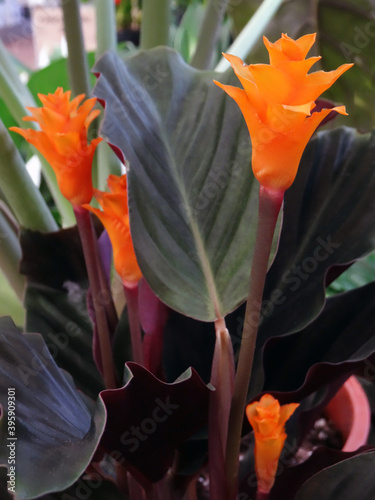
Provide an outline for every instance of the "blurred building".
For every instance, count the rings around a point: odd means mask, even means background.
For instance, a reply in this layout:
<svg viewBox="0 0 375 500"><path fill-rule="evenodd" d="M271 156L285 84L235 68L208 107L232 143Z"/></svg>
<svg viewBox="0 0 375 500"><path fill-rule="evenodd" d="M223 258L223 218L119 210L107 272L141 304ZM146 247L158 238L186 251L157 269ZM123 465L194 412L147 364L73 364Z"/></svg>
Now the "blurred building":
<svg viewBox="0 0 375 500"><path fill-rule="evenodd" d="M66 56L66 45L63 24L63 18L59 0L0 0L0 39L12 55L28 68L33 70L47 65L52 58L60 56ZM95 9L93 5L83 4L81 8L81 16L85 42L86 50L91 51L96 49Z"/></svg>

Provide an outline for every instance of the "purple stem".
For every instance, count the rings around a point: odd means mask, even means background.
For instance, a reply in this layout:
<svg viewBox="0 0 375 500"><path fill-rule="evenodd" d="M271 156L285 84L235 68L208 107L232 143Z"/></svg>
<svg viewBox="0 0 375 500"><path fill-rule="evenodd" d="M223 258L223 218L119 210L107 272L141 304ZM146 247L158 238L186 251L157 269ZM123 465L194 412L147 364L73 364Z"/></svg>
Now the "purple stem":
<svg viewBox="0 0 375 500"><path fill-rule="evenodd" d="M139 312L138 299L138 285L133 287L129 287L124 285L124 289L127 305L127 310L129 321L133 357L133 361L143 366L144 365L143 358L143 354L142 335Z"/></svg>
<svg viewBox="0 0 375 500"><path fill-rule="evenodd" d="M91 219L90 214L87 210L79 206L74 206L74 210L80 235L91 290L98 332L99 343L103 368L103 376L106 387L110 389L117 387L111 342L107 319L106 312L101 302L102 293L98 271L99 256L96 243L96 238Z"/></svg>
<svg viewBox="0 0 375 500"><path fill-rule="evenodd" d="M228 500L235 500L238 484L238 474L240 443L248 389L252 369L256 340L260 318L260 313L264 287L275 228L279 212L283 201L284 191L268 189L261 185L259 193L259 208L257 232L252 264L249 291L246 308L239 359L235 378L234 391L230 413L226 454L226 473L229 489Z"/></svg>

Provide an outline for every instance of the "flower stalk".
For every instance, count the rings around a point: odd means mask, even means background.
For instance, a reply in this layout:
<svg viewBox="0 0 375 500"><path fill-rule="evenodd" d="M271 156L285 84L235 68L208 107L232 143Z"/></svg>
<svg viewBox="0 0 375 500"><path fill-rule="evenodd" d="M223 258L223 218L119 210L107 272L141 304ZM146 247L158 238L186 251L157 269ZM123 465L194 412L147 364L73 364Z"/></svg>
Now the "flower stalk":
<svg viewBox="0 0 375 500"><path fill-rule="evenodd" d="M257 335L260 318L262 298L274 233L279 212L282 204L284 192L270 189L261 186L259 193L259 208L257 232L251 270L249 294L247 300L239 359L235 379L233 396L229 420L229 427L226 454L226 473L230 494L228 498L235 498L238 476L239 453L243 419L246 404L246 400L253 362Z"/></svg>
<svg viewBox="0 0 375 500"><path fill-rule="evenodd" d="M227 487L225 477L225 451L227 438L229 417L234 384L235 371L233 350L230 336L226 326L224 318L219 318L215 323L216 340L212 366L210 383L216 389L210 393L209 410L209 432L208 441L210 497L211 500L227 500Z"/></svg>
<svg viewBox="0 0 375 500"><path fill-rule="evenodd" d="M79 206L74 206L74 210L81 239L89 281L91 289L97 326L103 371L103 377L107 389L117 388L117 386L110 335L108 325L105 308L100 302L100 298L102 295L98 270L99 262L99 256L95 234L90 214L87 210Z"/></svg>
<svg viewBox="0 0 375 500"><path fill-rule="evenodd" d="M128 286L124 283L124 294L125 292L127 311L128 315L132 349L133 361L139 364L144 365L144 361L142 339L142 334L140 322L138 300L138 285L132 286Z"/></svg>

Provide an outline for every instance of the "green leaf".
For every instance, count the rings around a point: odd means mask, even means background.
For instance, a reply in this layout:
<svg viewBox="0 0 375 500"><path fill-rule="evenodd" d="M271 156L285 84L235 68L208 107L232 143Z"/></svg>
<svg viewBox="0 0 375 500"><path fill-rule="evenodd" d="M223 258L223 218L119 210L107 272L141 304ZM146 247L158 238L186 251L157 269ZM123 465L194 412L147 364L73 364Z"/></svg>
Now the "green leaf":
<svg viewBox="0 0 375 500"><path fill-rule="evenodd" d="M0 424L0 466L14 465L17 474L16 491L18 500L32 499L46 493L63 490L78 479L90 462L104 429L105 421L105 409L99 398L97 404L82 397L75 387L71 376L59 369L52 358L40 334L21 334L9 318L1 318L0 323L0 375L2 383L0 387L0 400L3 412ZM9 458L15 460L15 464L9 464ZM14 421L15 430L9 424Z"/></svg>
<svg viewBox="0 0 375 500"><path fill-rule="evenodd" d="M18 326L22 326L24 322L25 316L25 311L22 305L16 295L13 289L8 282L2 272L0 272L0 316L7 315L11 316L13 320Z"/></svg>
<svg viewBox="0 0 375 500"><path fill-rule="evenodd" d="M257 209L258 186L251 173L249 138L244 120L236 104L212 83L215 74L196 71L184 63L174 51L159 48L151 51L138 53L124 63L113 54L106 54L94 68L100 75L94 94L106 101L106 113L102 132L110 142L122 150L130 165L129 178L129 203L132 236L138 261L146 280L159 298L175 310L204 321L211 321L232 311L246 298ZM220 81L227 81L228 77L220 75Z"/></svg>
<svg viewBox="0 0 375 500"><path fill-rule="evenodd" d="M67 59L58 59L46 67L33 73L29 79L28 86L36 100L38 92L42 94L54 93L57 87L62 87L67 91L70 87L67 69ZM88 54L89 67L92 67L95 61L95 56L93 52ZM92 74L91 81L93 86L95 80Z"/></svg>
<svg viewBox="0 0 375 500"><path fill-rule="evenodd" d="M370 0L340 0L340 2L329 0L319 0L317 11L317 21L319 29L319 52L322 57L322 63L324 70L331 70L342 64L354 62L355 66L345 73L326 94L329 98L346 104L349 114L349 118L346 122L362 128L372 129L375 118L375 99L373 89L373 83L375 76L375 61L373 55L373 48L375 36L375 23L373 15L374 2Z"/></svg>
<svg viewBox="0 0 375 500"><path fill-rule="evenodd" d="M330 500L334 499L347 500L352 500L357 497L363 500L372 500L375 496L375 479L374 475L375 459L375 452L370 452L349 459L341 462L322 471L315 475L305 483L296 495L295 500L314 500L318 498L321 500Z"/></svg>

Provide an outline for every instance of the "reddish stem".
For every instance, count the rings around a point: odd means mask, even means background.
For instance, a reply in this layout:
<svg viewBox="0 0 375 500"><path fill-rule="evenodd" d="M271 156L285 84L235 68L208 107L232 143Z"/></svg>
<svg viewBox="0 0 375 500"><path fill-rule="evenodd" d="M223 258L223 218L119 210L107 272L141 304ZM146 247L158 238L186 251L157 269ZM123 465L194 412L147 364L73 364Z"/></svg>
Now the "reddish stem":
<svg viewBox="0 0 375 500"><path fill-rule="evenodd" d="M234 391L230 413L226 457L226 475L229 487L228 500L232 500L236 498L238 475L239 456L243 419L245 411L246 402L254 355L256 340L260 318L261 305L271 249L276 223L283 199L284 192L268 189L261 185L259 195L259 208L257 232L251 271L249 292L247 300L240 352L235 380Z"/></svg>
<svg viewBox="0 0 375 500"><path fill-rule="evenodd" d="M90 214L87 210L79 206L74 206L74 210L80 235L89 281L91 289L96 321L100 349L103 368L103 376L106 387L110 389L117 387L111 342L107 319L106 312L101 302L102 293L98 271L99 256L96 242L96 238Z"/></svg>
<svg viewBox="0 0 375 500"><path fill-rule="evenodd" d="M256 500L268 500L270 492L265 492L258 489L256 493Z"/></svg>
<svg viewBox="0 0 375 500"><path fill-rule="evenodd" d="M210 500L227 500L227 489L225 473L225 449L227 438L229 415L234 383L235 369L233 349L229 333L226 327L224 318L220 318L215 322L216 340L211 373L210 383L214 386L215 390L210 393L209 410L208 462L210 489Z"/></svg>
<svg viewBox="0 0 375 500"><path fill-rule="evenodd" d="M138 295L138 285L131 287L124 285L124 289L127 305L127 311L128 315L131 338L132 350L133 356L133 360L137 363L144 365L143 357L142 334L139 314Z"/></svg>

